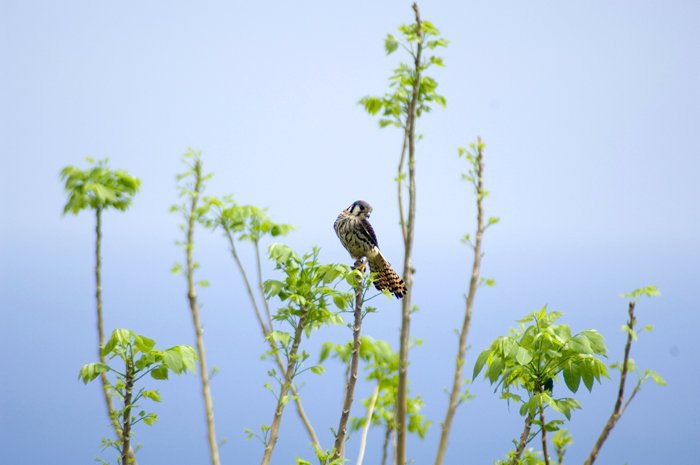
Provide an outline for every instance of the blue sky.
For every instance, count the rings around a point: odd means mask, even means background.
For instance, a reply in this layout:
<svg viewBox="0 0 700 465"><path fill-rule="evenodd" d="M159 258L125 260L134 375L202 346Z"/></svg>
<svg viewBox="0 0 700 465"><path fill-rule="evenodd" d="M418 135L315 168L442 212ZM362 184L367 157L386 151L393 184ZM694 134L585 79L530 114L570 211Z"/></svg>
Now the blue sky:
<svg viewBox="0 0 700 465"><path fill-rule="evenodd" d="M194 342L183 281L167 272L180 255L178 221L167 209L176 199L174 175L182 170L178 158L189 146L203 150L206 169L215 172L208 193L233 193L240 202L267 207L274 218L297 226L287 242L301 251L320 245L324 261L349 261L330 227L338 212L359 197L374 205L372 221L386 256L396 264L402 261L394 178L400 147L399 131L379 128L356 102L363 96L383 92L397 58L384 56L383 37L411 19L410 2L111 2L4 2L0 4L0 138L2 145L0 246L5 358L0 370L0 445L9 463L93 463L102 437L109 434L98 385L83 386L77 379L78 368L95 357L92 269L93 217L61 217L65 197L57 173L66 164L81 164L84 156L105 157L143 180L142 189L128 213L104 215L104 291L107 328L128 327L156 339L163 346ZM478 292L467 360L527 313L546 304L562 312L574 330L596 328L604 334L613 360L621 357L626 304L619 294L647 284L658 284L663 296L639 304L639 322L656 326L632 348L637 364L660 371L669 387L645 386L604 446L599 463L682 463L694 456L700 425L698 361L693 354L699 318L694 297L698 282L700 110L699 7L696 2L544 2L425 2L420 9L452 43L443 53L447 67L433 72L449 105L421 119L418 152L418 198L414 335L426 341L414 352L410 370L412 391L421 394L434 424L426 440L409 444L409 455L419 464L433 461L457 342L451 329L460 325L471 257L458 238L473 228L473 201L458 174L466 169L456 152L480 135L486 143L487 213L502 219L486 236L483 272L498 284ZM209 362L221 370L213 381L218 433L229 441L221 450L223 463L257 463L263 450L258 442L244 440L243 429L270 422L274 401L263 387L268 366L257 358L264 348L222 237L197 232L200 275L213 285L201 293ZM161 383L160 423L137 431L141 463L207 463L204 421L196 375ZM472 387L477 397L458 412L446 462L489 463L505 454L521 426L520 418L480 379ZM307 376L302 391L312 421L329 448L341 403L341 369L330 365L324 377ZM574 414L569 462L582 462L611 411L616 382L579 397L585 409ZM288 411L273 464L313 455L294 412ZM365 333L398 344L399 304L386 299L365 323ZM327 339L346 340L351 334L338 327L308 342L311 350ZM381 431L371 431L367 463L378 460ZM358 385L358 397L368 397L371 385Z"/></svg>

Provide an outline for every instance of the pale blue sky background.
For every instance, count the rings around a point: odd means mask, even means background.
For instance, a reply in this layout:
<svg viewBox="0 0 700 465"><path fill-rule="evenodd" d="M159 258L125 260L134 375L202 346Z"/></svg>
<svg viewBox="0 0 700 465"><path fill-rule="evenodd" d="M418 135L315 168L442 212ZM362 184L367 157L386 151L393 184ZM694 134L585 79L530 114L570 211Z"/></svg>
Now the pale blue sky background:
<svg viewBox="0 0 700 465"><path fill-rule="evenodd" d="M320 245L324 261L349 261L330 227L338 212L359 197L374 205L373 223L385 253L396 265L402 257L393 179L402 137L396 129L380 130L356 103L364 95L383 92L396 59L384 57L383 36L412 19L409 2L65 2L3 1L0 5L0 138L2 142L1 305L4 356L0 369L0 447L6 464L94 463L101 437L109 434L98 385L83 386L76 377L80 365L95 359L93 288L93 216L61 217L64 196L57 173L64 164L80 164L85 156L105 157L144 181L130 212L105 214L104 251L106 328L128 327L156 339L163 346L194 342L183 281L167 272L182 252L172 244L179 238L178 219L167 212L176 197L174 175L182 169L177 157L190 146L204 151L206 168L217 174L208 187L211 194L234 193L239 201L268 207L274 218L298 227L288 242L301 251ZM613 360L621 358L626 302L618 294L648 284L658 284L664 296L639 304L639 322L656 326L632 350L639 366L657 369L670 382L667 388L646 385L612 434L599 457L602 464L688 463L697 455L700 379L696 352L698 275L700 112L700 5L692 1L653 2L423 1L421 11L452 43L443 54L447 67L433 73L449 103L420 121L417 231L414 335L426 341L412 356L411 388L426 399L425 414L435 421L425 442L411 441L408 452L418 465L433 462L457 342L452 330L461 323L470 256L458 239L473 226L472 198L458 174L466 168L455 151L481 135L487 144L488 213L503 219L486 237L483 273L498 284L477 294L468 364L494 337L506 333L516 319L545 304L564 312L573 330L596 328L605 335ZM221 449L222 463L258 463L262 445L244 439L243 429L271 422L273 399L262 387L268 366L257 359L264 348L223 240L202 230L197 236L201 276L213 284L201 292L209 362L221 370L213 382L218 433L229 442ZM158 384L165 402L153 407L161 421L151 429L139 426L140 463L207 464L204 419L196 375ZM489 463L505 454L521 427L520 418L479 379L472 388L477 398L459 410L446 463ZM305 376L302 392L310 417L329 448L341 403L341 370L330 363L324 377ZM584 410L574 414L569 463L582 462L612 409L616 382L580 395ZM305 434L290 408L273 463L289 464L295 456L313 457ZM386 299L364 325L366 334L398 344L399 304ZM366 463L378 463L381 431L371 431ZM351 333L340 328L310 340L311 350L327 339L345 340ZM372 387L362 382L357 398L367 397ZM348 450L354 459L358 438L353 436Z"/></svg>

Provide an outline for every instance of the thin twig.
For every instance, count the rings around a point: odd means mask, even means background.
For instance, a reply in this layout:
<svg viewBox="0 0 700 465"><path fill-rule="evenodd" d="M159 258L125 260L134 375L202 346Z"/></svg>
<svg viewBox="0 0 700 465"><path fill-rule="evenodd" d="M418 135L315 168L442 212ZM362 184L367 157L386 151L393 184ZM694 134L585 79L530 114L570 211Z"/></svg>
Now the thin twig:
<svg viewBox="0 0 700 465"><path fill-rule="evenodd" d="M398 204L400 219L400 223L404 244L407 239L407 231L404 213L403 198L403 169L405 162L405 158L407 145L407 141L409 137L409 128L408 124L404 124L404 134L400 159L397 171L397 186Z"/></svg>
<svg viewBox="0 0 700 465"><path fill-rule="evenodd" d="M592 465L595 461L602 446L624 411L623 407L623 403L626 379L628 373L629 357L632 342L634 327L636 320L634 313L635 305L635 301L629 302L628 311L629 319L627 323L628 331L624 352L623 364L621 368L621 373L618 393L612 414L605 425L599 437L589 455L583 465ZM632 395L624 406L626 408L632 399ZM638 385L633 392L634 396L638 390Z"/></svg>
<svg viewBox="0 0 700 465"><path fill-rule="evenodd" d="M364 458L368 433L370 428L373 414L377 399L379 394L380 386L380 382L378 382L374 389L373 393L370 399L370 404L369 404L364 426L363 427L356 465L362 465Z"/></svg>
<svg viewBox="0 0 700 465"><path fill-rule="evenodd" d="M412 261L412 256L415 227L416 193L415 168L415 149L417 109L417 104L420 90L421 70L421 58L423 42L422 25L418 5L414 2L412 6L415 13L416 25L416 34L419 38L417 42L417 50L414 63L414 79L411 100L408 110L407 122L408 134L408 149L409 201L404 246L404 260L403 277L406 287L406 293L402 301L402 320L400 333L399 372L396 414L397 447L396 456L398 465L406 465L407 403L408 369L408 355L410 340L410 334L411 302L414 271Z"/></svg>
<svg viewBox="0 0 700 465"><path fill-rule="evenodd" d="M341 414L335 440L333 456L331 460L332 461L344 456L344 446L347 433L347 425L353 401L355 385L356 385L360 356L362 315L363 295L363 286L362 282L358 280L355 291L355 302L353 332L353 344L350 367L350 372L347 381L344 400Z"/></svg>
<svg viewBox="0 0 700 465"><path fill-rule="evenodd" d="M258 284L259 292L265 308L266 314L268 321L268 328L272 329L273 323L268 301L265 296L262 275L260 255L259 242L255 240L254 245L256 260L256 265ZM251 294L251 299L253 299Z"/></svg>
<svg viewBox="0 0 700 465"><path fill-rule="evenodd" d="M459 397L462 387L462 376L467 347L467 338L470 326L475 295L479 284L480 267L482 254L481 250L484 231L484 214L482 201L484 189L483 184L483 172L484 166L481 139L479 138L477 143L476 164L476 183L477 229L475 241L471 276L469 286L463 323L459 335L458 351L456 357L454 377L446 414L443 422L440 440L434 465L442 465L445 455L455 413L459 404Z"/></svg>
<svg viewBox="0 0 700 465"><path fill-rule="evenodd" d="M190 207L187 213L187 238L185 247L186 253L186 268L188 293L187 294L195 331L197 351L198 355L203 398L204 398L208 440L212 465L219 465L220 462L216 437L213 407L213 401L210 388L205 349L203 337L203 331L200 319L197 298L196 288L194 280L194 260L193 256L194 244L194 232L197 207L202 188L202 163L198 158L194 163L195 184L191 193Z"/></svg>

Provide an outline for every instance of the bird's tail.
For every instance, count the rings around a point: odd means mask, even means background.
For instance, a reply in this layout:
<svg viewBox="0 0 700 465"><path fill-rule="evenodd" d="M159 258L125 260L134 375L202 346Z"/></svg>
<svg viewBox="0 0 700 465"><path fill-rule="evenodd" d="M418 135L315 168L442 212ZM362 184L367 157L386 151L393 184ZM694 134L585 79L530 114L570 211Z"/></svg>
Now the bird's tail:
<svg viewBox="0 0 700 465"><path fill-rule="evenodd" d="M396 296L398 298L402 298L406 293L406 286L404 282L400 277L393 269L388 261L384 258L382 254L378 253L373 259L369 260L370 271L377 274L374 283L375 287L380 291L385 289Z"/></svg>

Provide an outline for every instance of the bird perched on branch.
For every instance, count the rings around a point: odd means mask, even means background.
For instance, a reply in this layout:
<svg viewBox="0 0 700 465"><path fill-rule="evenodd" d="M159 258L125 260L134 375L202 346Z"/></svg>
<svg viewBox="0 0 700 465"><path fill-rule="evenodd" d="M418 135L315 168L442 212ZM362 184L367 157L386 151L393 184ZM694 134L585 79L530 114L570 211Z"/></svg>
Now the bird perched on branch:
<svg viewBox="0 0 700 465"><path fill-rule="evenodd" d="M372 273L376 273L375 286L380 291L386 289L398 298L402 298L406 293L406 287L404 282L381 253L374 230L368 220L373 208L365 201L357 200L339 214L334 224L335 231L344 247L356 261L355 265L364 269L361 258L366 257Z"/></svg>

